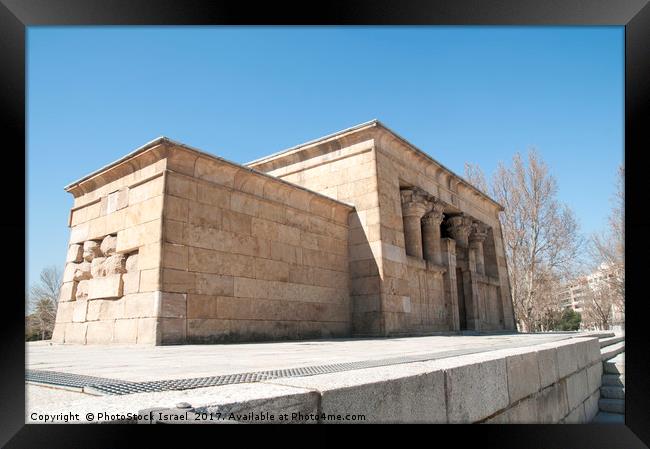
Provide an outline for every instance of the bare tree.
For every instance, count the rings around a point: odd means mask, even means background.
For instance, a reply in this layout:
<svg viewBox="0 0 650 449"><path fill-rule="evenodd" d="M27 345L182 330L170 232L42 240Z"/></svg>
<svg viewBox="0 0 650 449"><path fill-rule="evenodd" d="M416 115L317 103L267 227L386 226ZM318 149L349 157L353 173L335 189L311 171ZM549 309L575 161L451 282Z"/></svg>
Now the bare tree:
<svg viewBox="0 0 650 449"><path fill-rule="evenodd" d="M606 330L610 329L612 317L613 298L608 289L602 286L588 289L584 299L583 310L583 321L585 327L600 330Z"/></svg>
<svg viewBox="0 0 650 449"><path fill-rule="evenodd" d="M51 266L43 269L40 275L39 281L30 287L28 298L28 305L31 312L28 316L28 321L33 329L40 335L40 339L45 339L50 337L54 326L56 315L62 276L60 269L56 266Z"/></svg>
<svg viewBox="0 0 650 449"><path fill-rule="evenodd" d="M519 328L523 331L549 330L551 318L557 314L557 302L553 294L561 282L571 277L575 271L577 255L582 243L578 230L578 224L572 211L557 200L557 183L544 162L535 150L530 150L526 162L518 152L514 155L511 168L500 163L489 187L480 168L466 163L465 174L467 181L488 193L506 209L501 215L501 220L515 313Z"/></svg>
<svg viewBox="0 0 650 449"><path fill-rule="evenodd" d="M610 301L615 308L623 314L625 310L625 277L624 254L624 166L619 166L618 171L616 191L612 199L613 204L608 221L608 227L605 231L592 235L590 243L590 251L594 265L604 269L608 274L604 280L606 284L603 291L611 296Z"/></svg>
<svg viewBox="0 0 650 449"><path fill-rule="evenodd" d="M478 164L465 163L464 168L464 178L471 184L478 189L484 193L489 194L490 191L484 174L481 168Z"/></svg>

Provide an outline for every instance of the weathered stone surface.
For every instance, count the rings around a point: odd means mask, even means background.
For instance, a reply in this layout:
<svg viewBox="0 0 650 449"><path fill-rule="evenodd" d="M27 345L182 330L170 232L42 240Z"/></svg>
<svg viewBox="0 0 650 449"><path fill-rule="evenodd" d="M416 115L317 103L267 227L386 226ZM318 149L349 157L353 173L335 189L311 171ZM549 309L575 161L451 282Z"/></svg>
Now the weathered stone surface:
<svg viewBox="0 0 650 449"><path fill-rule="evenodd" d="M65 323L65 343L69 343L86 344L86 339L87 323L83 322L75 322L71 323Z"/></svg>
<svg viewBox="0 0 650 449"><path fill-rule="evenodd" d="M83 243L83 258L86 262L90 262L95 257L99 256L101 253L100 248L100 244L96 241L90 240Z"/></svg>
<svg viewBox="0 0 650 449"><path fill-rule="evenodd" d="M87 262L83 262L76 265L74 272L73 281L80 281L89 279L92 277L91 270L91 264Z"/></svg>
<svg viewBox="0 0 650 449"><path fill-rule="evenodd" d="M91 269L93 278L105 277L126 272L125 263L126 257L122 254L114 254L107 257L100 257L93 259Z"/></svg>
<svg viewBox="0 0 650 449"><path fill-rule="evenodd" d="M558 345L556 349L558 364L559 377L563 378L577 371L577 355L576 348L572 341L571 341Z"/></svg>
<svg viewBox="0 0 650 449"><path fill-rule="evenodd" d="M585 417L585 422L588 423L592 421L599 412L599 403L600 395L599 391L594 391L584 403Z"/></svg>
<svg viewBox="0 0 650 449"><path fill-rule="evenodd" d="M161 238L162 224L160 219L158 219L130 227L122 230L117 233L117 244L116 251L119 253L126 253L135 251L140 247L152 243L159 242Z"/></svg>
<svg viewBox="0 0 650 449"><path fill-rule="evenodd" d="M594 338L589 340L585 339L580 339L575 346L576 350L577 366L579 370L584 368L591 363L590 359L592 352L590 349L594 345L598 345L598 338Z"/></svg>
<svg viewBox="0 0 650 449"><path fill-rule="evenodd" d="M109 194L107 198L106 205L106 209L105 213L110 214L116 211L127 207L128 203L128 189L120 189L120 190Z"/></svg>
<svg viewBox="0 0 650 449"><path fill-rule="evenodd" d="M130 272L138 270L138 253L131 253L133 254L129 254L125 262L125 268L127 272Z"/></svg>
<svg viewBox="0 0 650 449"><path fill-rule="evenodd" d="M144 270L140 271L140 285L139 292L147 292L156 291L160 290L161 285L160 278L160 271L157 269L152 269L148 270ZM170 287L171 291L177 291L173 288L187 288L187 285L179 286L175 284L171 284Z"/></svg>
<svg viewBox="0 0 650 449"><path fill-rule="evenodd" d="M103 239L101 244L100 249L103 255L107 256L111 256L116 252L117 238L116 236L108 235Z"/></svg>
<svg viewBox="0 0 650 449"><path fill-rule="evenodd" d="M581 402L575 409L574 408L564 420L564 424L582 424L586 422L584 406Z"/></svg>
<svg viewBox="0 0 650 449"><path fill-rule="evenodd" d="M74 322L86 322L86 317L88 305L88 300L77 300L74 304L74 308L72 316Z"/></svg>
<svg viewBox="0 0 650 449"><path fill-rule="evenodd" d="M506 375L506 363L504 358L496 360L479 361L475 363L451 368L445 371L446 376L448 417L450 423L472 423L486 418L499 410L506 408L509 402Z"/></svg>
<svg viewBox="0 0 650 449"><path fill-rule="evenodd" d="M138 318L138 325L137 344L146 344L153 345L159 343L157 336L158 328L158 318Z"/></svg>
<svg viewBox="0 0 650 449"><path fill-rule="evenodd" d="M445 407L444 378L443 371L435 368L433 364L425 362L357 370L347 372L278 380L268 382L320 391L322 396L320 406L323 413L335 415L358 414L366 415L364 423L447 423Z"/></svg>
<svg viewBox="0 0 650 449"><path fill-rule="evenodd" d="M78 300L84 300L88 299L88 295L89 281L87 280L83 280L77 283L77 287L75 293L75 299Z"/></svg>
<svg viewBox="0 0 650 449"><path fill-rule="evenodd" d="M116 274L101 278L94 278L88 281L88 297L90 300L104 298L118 298L122 296L122 292L123 282L120 274Z"/></svg>
<svg viewBox="0 0 650 449"><path fill-rule="evenodd" d="M54 328L52 334L51 341L54 343L64 343L65 341L65 325L63 322L59 322L62 324L57 324Z"/></svg>
<svg viewBox="0 0 650 449"><path fill-rule="evenodd" d="M97 300L93 300L88 303L87 321L106 320L124 319L125 311L125 301L122 299L118 300L112 299L101 299Z"/></svg>
<svg viewBox="0 0 650 449"><path fill-rule="evenodd" d="M133 272L127 272L122 275L123 285L123 294L126 295L137 293L139 292L140 282L140 272L137 271Z"/></svg>
<svg viewBox="0 0 650 449"><path fill-rule="evenodd" d="M106 259L105 257L96 257L92 260L91 265L91 278L95 278L102 277L102 272L103 264Z"/></svg>
<svg viewBox="0 0 650 449"><path fill-rule="evenodd" d="M186 331L187 333L186 320L183 318L161 318L158 323L160 337L160 344L183 344L186 340Z"/></svg>
<svg viewBox="0 0 650 449"><path fill-rule="evenodd" d="M159 293L149 292L151 293L142 293L125 296L123 298L125 307L124 318L145 318L150 317L155 318L158 314L158 309Z"/></svg>
<svg viewBox="0 0 650 449"><path fill-rule="evenodd" d="M558 381L559 377L558 363L556 350L553 348L538 350L537 355L539 369L540 383L540 387L544 388Z"/></svg>
<svg viewBox="0 0 650 449"><path fill-rule="evenodd" d="M67 263L64 269L64 271L62 281L64 283L68 282L72 282L74 279L74 275L77 268L77 264L75 263Z"/></svg>
<svg viewBox="0 0 650 449"><path fill-rule="evenodd" d="M76 263L83 261L83 245L77 244L73 244L69 246L68 251L66 257L66 263L71 263L69 262Z"/></svg>
<svg viewBox="0 0 650 449"><path fill-rule="evenodd" d="M587 344L587 361L586 365L596 362L601 362L601 356L599 340L596 338L592 338Z"/></svg>
<svg viewBox="0 0 650 449"><path fill-rule="evenodd" d="M78 282L66 282L61 284L59 302L72 301L76 299L76 293Z"/></svg>
<svg viewBox="0 0 650 449"><path fill-rule="evenodd" d="M73 302L59 302L57 309L56 320L57 323L64 323L73 321L73 314L75 303Z"/></svg>
<svg viewBox="0 0 650 449"><path fill-rule="evenodd" d="M137 319L119 319L115 321L113 336L113 342L118 343L124 343L133 344L137 343L138 321Z"/></svg>
<svg viewBox="0 0 650 449"><path fill-rule="evenodd" d="M603 370L602 364L599 360L595 363L587 368L587 373L588 389L589 393L596 391L601 387Z"/></svg>
<svg viewBox="0 0 650 449"><path fill-rule="evenodd" d="M187 294L160 292L156 292L156 300L160 302L160 306L159 316L165 318L186 318L187 314Z"/></svg>
<svg viewBox="0 0 650 449"><path fill-rule="evenodd" d="M538 413L538 407L535 398L530 398L524 400L517 404L509 408L500 414L485 423L500 424L535 424L539 422Z"/></svg>
<svg viewBox="0 0 650 449"><path fill-rule="evenodd" d="M508 389L510 401L511 404L540 390L540 379L537 353L533 352L510 356L506 358Z"/></svg>
<svg viewBox="0 0 650 449"><path fill-rule="evenodd" d="M89 322L88 324L86 340L87 344L107 344L113 342L113 332L114 320L108 321L97 321Z"/></svg>
<svg viewBox="0 0 650 449"><path fill-rule="evenodd" d="M572 410L582 403L590 394L588 385L587 372L586 370L582 370L570 376L566 379L568 403L570 410Z"/></svg>
<svg viewBox="0 0 650 449"><path fill-rule="evenodd" d="M553 424L558 423L568 414L569 410L566 392L566 381L564 380L543 389L542 391L535 395L535 401L537 405L538 413L538 423L547 424Z"/></svg>

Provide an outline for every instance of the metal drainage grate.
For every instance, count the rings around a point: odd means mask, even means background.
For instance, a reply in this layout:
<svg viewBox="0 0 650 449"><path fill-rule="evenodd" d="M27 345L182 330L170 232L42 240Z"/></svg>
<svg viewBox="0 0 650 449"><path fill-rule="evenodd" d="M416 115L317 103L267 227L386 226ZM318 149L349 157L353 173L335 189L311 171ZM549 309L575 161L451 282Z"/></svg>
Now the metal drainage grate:
<svg viewBox="0 0 650 449"><path fill-rule="evenodd" d="M93 385L112 384L110 385L123 384L130 384L135 383L117 379L103 378L99 377L75 374L41 370L31 370L27 369L25 381L36 383L68 387L82 389L88 386Z"/></svg>
<svg viewBox="0 0 650 449"><path fill-rule="evenodd" d="M86 392L109 395L121 395L145 392L156 392L176 390L183 390L241 383L249 383L281 378L301 377L408 363L420 362L485 352L514 347L522 347L540 344L538 342L529 344L495 344L489 348L456 350L452 350L434 353L383 359L283 369L256 372L222 375L196 378L138 382L40 370L26 370L26 381L68 387L79 388Z"/></svg>
<svg viewBox="0 0 650 449"><path fill-rule="evenodd" d="M450 357L445 353L439 353L377 360L342 363L256 372L231 374L196 378L138 382L126 381L73 374L38 370L26 370L26 380L32 382L79 388L86 392L111 395L120 395L145 392L157 392L175 390L183 390L233 384L258 382L271 379L300 377L331 373L399 364L430 360L438 358ZM458 355L458 351L453 351L454 355Z"/></svg>

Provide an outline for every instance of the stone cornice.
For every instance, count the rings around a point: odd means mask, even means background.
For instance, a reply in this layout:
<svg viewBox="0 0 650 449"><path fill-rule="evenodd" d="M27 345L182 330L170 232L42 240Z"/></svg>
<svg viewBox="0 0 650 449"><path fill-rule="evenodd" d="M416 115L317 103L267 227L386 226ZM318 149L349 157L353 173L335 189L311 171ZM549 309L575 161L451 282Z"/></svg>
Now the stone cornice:
<svg viewBox="0 0 650 449"><path fill-rule="evenodd" d="M324 154L331 151L335 151L345 146L350 142L355 141L354 134L368 134L368 137L385 138L391 138L402 143L408 149L424 159L427 163L431 163L452 177L455 183L462 185L476 195L495 205L500 212L504 210L503 206L484 193L442 164L376 119L369 121L322 137L275 153L271 155L249 162L243 165L257 168L264 171L270 171L299 160L309 159L308 155L298 156L302 152L308 153L315 152L319 154ZM381 134L370 132L374 130Z"/></svg>
<svg viewBox="0 0 650 449"><path fill-rule="evenodd" d="M335 199L260 171L221 158L165 137L158 137L133 151L121 158L66 186L65 190L77 197L145 167L165 158L169 157L171 151L183 151L209 160L216 161L249 173L253 176L259 176L294 189L302 190L337 205L352 209L353 205Z"/></svg>

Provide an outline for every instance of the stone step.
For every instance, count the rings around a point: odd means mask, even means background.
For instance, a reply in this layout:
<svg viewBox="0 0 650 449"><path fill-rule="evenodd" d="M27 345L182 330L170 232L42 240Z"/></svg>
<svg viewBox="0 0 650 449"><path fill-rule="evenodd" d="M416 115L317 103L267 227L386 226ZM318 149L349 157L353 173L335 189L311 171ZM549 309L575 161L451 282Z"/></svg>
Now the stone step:
<svg viewBox="0 0 650 449"><path fill-rule="evenodd" d="M602 385L606 386L625 387L625 376L617 374L604 374L602 377Z"/></svg>
<svg viewBox="0 0 650 449"><path fill-rule="evenodd" d="M612 345L619 342L624 341L625 337L624 335L619 335L621 336L616 336L602 339L598 340L601 348Z"/></svg>
<svg viewBox="0 0 650 449"><path fill-rule="evenodd" d="M615 344L601 348L601 359L604 361L611 359L625 351L625 343L626 342L622 341Z"/></svg>
<svg viewBox="0 0 650 449"><path fill-rule="evenodd" d="M605 399L601 398L599 401L599 410L606 412L612 413L616 413L625 414L625 403L624 399Z"/></svg>
<svg viewBox="0 0 650 449"><path fill-rule="evenodd" d="M617 335L613 332L605 331L590 331L588 332L580 332L579 331L578 336L583 337L598 337L599 339L603 339L613 337Z"/></svg>
<svg viewBox="0 0 650 449"><path fill-rule="evenodd" d="M599 412L591 422L593 423L612 424L624 424L624 414L615 413Z"/></svg>
<svg viewBox="0 0 650 449"><path fill-rule="evenodd" d="M608 399L625 399L625 391L624 387L616 386L602 386L600 389L601 398Z"/></svg>
<svg viewBox="0 0 650 449"><path fill-rule="evenodd" d="M603 362L603 373L606 374L623 374L625 373L625 369L624 364L620 363Z"/></svg>

